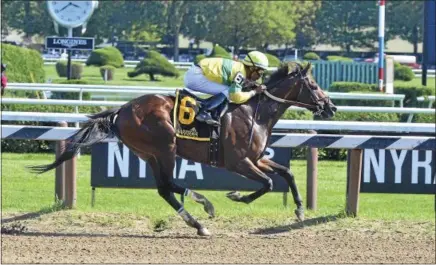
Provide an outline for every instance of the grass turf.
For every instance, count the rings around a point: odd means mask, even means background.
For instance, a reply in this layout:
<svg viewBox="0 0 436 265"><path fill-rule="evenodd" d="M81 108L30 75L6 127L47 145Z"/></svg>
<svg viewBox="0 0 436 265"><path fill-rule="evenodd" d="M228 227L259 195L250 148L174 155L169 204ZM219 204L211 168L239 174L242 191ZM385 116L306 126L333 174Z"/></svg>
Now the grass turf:
<svg viewBox="0 0 436 265"><path fill-rule="evenodd" d="M35 175L26 171L25 166L51 163L55 155L49 154L22 154L2 153L2 211L6 213L47 211L54 206L54 170L41 175ZM171 207L158 195L156 190L132 189L110 189L100 188L96 190L96 205L92 209L91 204L90 169L91 160L89 155L82 155L77 162L77 204L76 211L84 213L89 212L114 213L142 216L155 220L165 219L176 214ZM434 195L378 194L362 193L360 199L359 218L372 220L393 221L402 220L413 221L434 222L435 214L435 200ZM289 210L282 207L282 193L269 193L249 205L241 204L229 201L225 196L225 192L219 191L199 191L204 195L214 204L218 218L225 220L243 219L251 223L257 220L276 222L282 221L293 216L294 203L289 193ZM342 212L345 206L346 168L344 161L320 161L318 167L318 210L305 212L308 218L336 215ZM297 184L305 203L306 191L306 162L297 160L291 162L291 168L297 179ZM206 218L201 205L196 204L187 198L184 206L195 216Z"/></svg>

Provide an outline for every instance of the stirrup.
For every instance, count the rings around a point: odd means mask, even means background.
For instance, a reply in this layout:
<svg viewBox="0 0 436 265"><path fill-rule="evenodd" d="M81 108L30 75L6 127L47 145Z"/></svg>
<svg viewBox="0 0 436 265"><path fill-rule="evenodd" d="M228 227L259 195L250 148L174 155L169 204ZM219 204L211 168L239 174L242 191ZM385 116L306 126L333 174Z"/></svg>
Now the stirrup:
<svg viewBox="0 0 436 265"><path fill-rule="evenodd" d="M213 119L209 112L202 112L197 115L196 118L198 121L207 123L208 125L219 126L220 126L220 122Z"/></svg>

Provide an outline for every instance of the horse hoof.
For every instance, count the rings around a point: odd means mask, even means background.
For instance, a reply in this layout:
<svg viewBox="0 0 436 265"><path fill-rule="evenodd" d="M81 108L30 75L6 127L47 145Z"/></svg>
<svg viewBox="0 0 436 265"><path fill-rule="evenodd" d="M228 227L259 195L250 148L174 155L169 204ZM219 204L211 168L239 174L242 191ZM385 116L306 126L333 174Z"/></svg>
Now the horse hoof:
<svg viewBox="0 0 436 265"><path fill-rule="evenodd" d="M297 209L294 211L296 215L298 220L301 222L305 221L304 220L304 210L302 209Z"/></svg>
<svg viewBox="0 0 436 265"><path fill-rule="evenodd" d="M235 191L231 192L230 191L227 195L226 194L227 198L231 199L231 200L239 202L240 201L242 196L241 196L239 192Z"/></svg>
<svg viewBox="0 0 436 265"><path fill-rule="evenodd" d="M209 218L214 218L215 216L215 212L214 207L211 203L207 201L205 204L204 209L204 210L207 214L208 212Z"/></svg>
<svg viewBox="0 0 436 265"><path fill-rule="evenodd" d="M197 234L200 236L211 236L211 233L205 228L200 228L202 229L198 229Z"/></svg>

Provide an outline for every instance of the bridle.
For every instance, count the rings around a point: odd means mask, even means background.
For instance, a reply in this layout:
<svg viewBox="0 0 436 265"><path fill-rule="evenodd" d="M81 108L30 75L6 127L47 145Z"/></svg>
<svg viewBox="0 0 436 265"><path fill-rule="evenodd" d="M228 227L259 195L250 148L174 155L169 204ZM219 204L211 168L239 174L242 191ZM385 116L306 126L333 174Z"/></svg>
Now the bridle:
<svg viewBox="0 0 436 265"><path fill-rule="evenodd" d="M263 93L269 98L277 102L287 104L294 105L300 107L306 108L315 112L315 114L320 114L322 111L322 106L326 102L325 100L327 97L318 98L315 94L313 90L307 85L308 76L302 76L301 71L299 71L296 75L292 75L289 77L283 78L279 80L272 85L267 86L267 89ZM292 100L288 100L276 97L269 92L270 88L272 90L276 88L278 84L279 84L286 80L290 80L296 77L300 77L303 82L299 89L299 92L296 101ZM304 89L308 89L310 93L310 97L315 104L310 104L304 103L298 100L303 90ZM321 101L323 104L320 104Z"/></svg>

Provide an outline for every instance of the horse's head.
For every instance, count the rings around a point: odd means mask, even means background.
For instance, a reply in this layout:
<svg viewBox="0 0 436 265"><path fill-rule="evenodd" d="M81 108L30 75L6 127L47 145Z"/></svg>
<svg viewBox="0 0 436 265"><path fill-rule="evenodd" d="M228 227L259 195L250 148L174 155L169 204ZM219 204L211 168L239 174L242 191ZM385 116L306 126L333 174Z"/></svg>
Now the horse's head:
<svg viewBox="0 0 436 265"><path fill-rule="evenodd" d="M329 118L333 117L337 109L328 96L323 91L315 81L310 73L311 65L310 63L305 67L297 63L291 63L281 67L275 72L270 77L266 83L267 88L266 95L276 101L293 105L303 107L324 118Z"/></svg>

